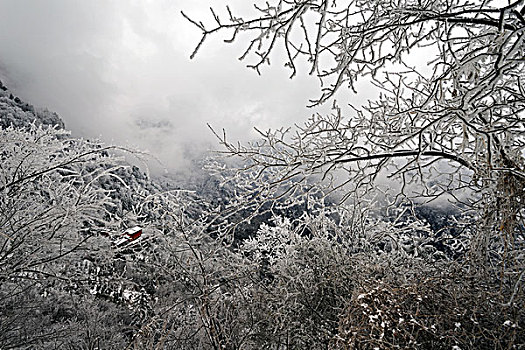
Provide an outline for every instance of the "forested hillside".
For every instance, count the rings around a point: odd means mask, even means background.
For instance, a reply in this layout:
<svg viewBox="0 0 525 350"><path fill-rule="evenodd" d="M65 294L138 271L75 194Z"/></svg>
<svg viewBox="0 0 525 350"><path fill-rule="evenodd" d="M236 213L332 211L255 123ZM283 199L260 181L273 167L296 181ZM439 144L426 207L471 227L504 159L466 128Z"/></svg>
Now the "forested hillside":
<svg viewBox="0 0 525 350"><path fill-rule="evenodd" d="M28 126L31 122L37 125L43 125L56 126L59 128L64 128L64 123L56 113L51 112L46 109L36 109L30 104L23 101L18 97L13 95L4 84L0 80L0 113L1 117L0 122L0 127L4 129L10 126L23 128Z"/></svg>

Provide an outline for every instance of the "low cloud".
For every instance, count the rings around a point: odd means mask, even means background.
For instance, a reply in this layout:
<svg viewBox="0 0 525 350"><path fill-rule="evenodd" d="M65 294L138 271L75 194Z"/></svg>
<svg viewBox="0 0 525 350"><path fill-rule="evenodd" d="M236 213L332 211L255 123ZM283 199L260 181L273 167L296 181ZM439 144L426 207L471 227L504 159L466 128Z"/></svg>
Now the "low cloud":
<svg viewBox="0 0 525 350"><path fill-rule="evenodd" d="M199 31L179 14L183 8L191 15L210 20L208 1L201 0L192 2L165 0L150 1L144 0L89 1L79 0L0 0L0 70L8 86L19 96L31 103L57 111L76 136L99 137L105 141L131 145L148 151L159 158L168 168L177 170L188 162L188 154L194 155L196 149L205 149L216 142L206 126L207 122L219 129L226 128L232 139L248 139L256 135L252 131L253 126L267 128L293 124L307 117L313 112L304 107L310 98L317 96L317 82L309 77L300 77L290 82L288 72L283 67L271 66L261 78L236 59L243 47L242 43L228 46L222 42L220 36L208 40L195 60L190 62L189 56L199 37ZM244 1L234 0L232 6L237 2L244 10L248 9Z"/></svg>

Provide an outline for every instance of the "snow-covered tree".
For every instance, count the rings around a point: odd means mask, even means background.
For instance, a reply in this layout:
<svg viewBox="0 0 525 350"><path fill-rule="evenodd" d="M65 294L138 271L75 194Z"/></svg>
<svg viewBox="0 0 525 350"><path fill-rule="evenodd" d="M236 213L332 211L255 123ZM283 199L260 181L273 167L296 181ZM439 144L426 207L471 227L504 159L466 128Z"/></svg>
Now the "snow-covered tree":
<svg viewBox="0 0 525 350"><path fill-rule="evenodd" d="M525 178L523 153L525 144L523 139L525 102L523 57L525 49L523 38L525 4L521 1L390 1L330 0L302 1L270 1L263 5L255 4L253 16L237 17L229 7L225 20L214 10L215 24L207 25L189 18L203 33L198 49L206 38L220 31L232 31L231 41L250 37L248 48L240 58L255 60L249 66L260 72L274 54L280 44L284 48L286 64L294 77L298 70L309 64L309 72L320 79L322 94L311 104L318 105L337 98L346 102L342 87L356 92L358 82L375 87L378 97L362 105L353 104L349 109L335 106L332 115L313 115L304 125L288 129L260 131L261 140L242 146L219 135L227 154L243 156L261 175L271 169L272 184L279 185L286 180L295 179L298 185L314 177L324 180L327 189L342 187L347 194L361 194L375 187L377 178L388 177L399 184L398 193L427 202L444 196L457 202L464 201L486 219L484 231L497 229L511 239L520 226ZM462 194L466 189L470 190L468 199Z"/></svg>
<svg viewBox="0 0 525 350"><path fill-rule="evenodd" d="M0 200L2 233L1 268L0 278L4 281L29 273L45 273L51 262L58 260L93 241L100 240L102 232L115 229L115 224L111 222L107 210L112 205L108 193L97 185L97 179L106 176L113 176L112 172L118 167L107 153L109 148L90 142L69 138L66 132L51 128L42 128L33 125L29 130L9 128L1 130ZM91 163L97 163L96 169L88 169Z"/></svg>
<svg viewBox="0 0 525 350"><path fill-rule="evenodd" d="M213 166L225 185L232 185L238 194L229 209L250 208L249 220L263 212L284 212L292 207L311 215L323 215L340 224L352 222L336 245L347 239L355 249L345 251L351 256L363 253L370 259L356 279L363 281L350 288L355 295L341 302L348 308L339 315L334 341L325 346L337 348L447 347L520 346L525 342L518 330L525 317L523 310L524 253L525 129L524 55L525 1L318 0L277 0L255 3L252 12L239 16L229 6L224 13L213 7L210 24L182 14L203 33L192 58L207 39L223 31L230 34L226 42L248 40L240 58L260 74L269 62L282 60L294 78L303 69L319 79L322 94L310 103L319 110L302 125L259 132L259 139L244 144L228 140L225 133L214 130L226 156L240 158L245 162L233 172L219 163ZM264 225L254 240L246 241L239 250L259 260L265 274L272 268L286 267L268 276L286 276L277 286L281 291L262 285L278 297L289 298L280 306L299 312L297 285L305 290L312 277L295 280L303 271L307 276L324 264L309 262L305 271L298 270L307 257L303 254L295 260L295 252L309 240L293 234L301 220L291 226L279 222L274 229ZM450 206L460 213L451 217L455 229L433 228L414 218L420 205ZM393 327L395 312L413 317L413 325ZM355 96L364 88L375 97L357 103ZM373 265L381 266L379 279L368 276ZM427 288L422 285L423 276L432 276ZM371 307L373 301L376 313L361 308L364 303ZM332 105L331 113L324 114L322 104ZM357 243L356 234L364 240L364 252ZM435 317L435 312L446 312L450 317ZM461 321L450 310L461 310ZM416 300L406 300L402 293L412 296ZM341 220L346 214L357 220ZM421 319L415 315L426 307ZM433 300L427 303L422 294ZM266 345L276 339L261 342Z"/></svg>
<svg viewBox="0 0 525 350"><path fill-rule="evenodd" d="M0 340L1 347L13 347L32 344L32 342L48 340L61 332L39 320L38 315L55 313L46 309L59 294L79 289L91 278L86 266L102 266L111 259L110 241L102 233L117 230L120 224L108 214L112 204L109 192L99 187L98 180L103 177L112 177L116 168L122 167L107 153L110 148L99 144L71 138L67 132L55 128L32 125L22 129L10 127L0 130L0 271L1 315L0 322L2 329ZM29 320L35 320L34 325L21 326ZM60 314L64 309L59 307L55 311ZM97 163L95 169L89 166ZM69 313L65 312L59 318Z"/></svg>

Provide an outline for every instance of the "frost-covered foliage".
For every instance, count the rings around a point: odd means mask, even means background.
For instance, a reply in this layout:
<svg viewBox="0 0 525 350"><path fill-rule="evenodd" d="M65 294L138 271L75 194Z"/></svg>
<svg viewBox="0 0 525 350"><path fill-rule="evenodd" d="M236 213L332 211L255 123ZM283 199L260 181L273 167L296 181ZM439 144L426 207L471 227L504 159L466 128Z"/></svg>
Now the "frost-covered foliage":
<svg viewBox="0 0 525 350"><path fill-rule="evenodd" d="M251 309L252 329L245 348L366 348L518 348L525 345L523 302L525 255L525 124L524 58L525 3L521 1L446 1L276 0L257 5L241 17L227 6L225 14L213 8L211 24L183 15L203 33L193 57L206 39L221 31L231 33L230 42L249 38L241 58L254 61L248 65L259 73L281 51L293 78L306 64L321 83L321 94L311 105L333 104L332 114L314 114L302 125L259 132L259 139L244 144L228 140L225 132L215 134L223 147L221 154L242 160L238 169L228 169L219 161L212 166L224 186L234 189L235 195L224 206L232 214L249 207L248 221L257 218L259 214L297 212L289 221L280 218L273 225L263 224L258 233L237 248L253 268L250 301L261 306ZM343 88L358 93L357 86L372 86L378 94L376 98L347 106ZM439 225L421 219L434 217L423 212L442 205L445 212L455 212ZM331 230L307 228L311 217L333 222ZM240 225L230 221L225 227L234 232Z"/></svg>
<svg viewBox="0 0 525 350"><path fill-rule="evenodd" d="M319 227L310 227L307 232L300 227L294 229L290 220L276 217L272 226L263 224L255 237L246 241L241 250L248 258L252 266L253 299L258 304L253 311L258 321L254 324L253 335L250 340L253 348L273 347L278 348L325 348L337 333L338 318L344 306L346 296L351 294L354 287L351 276L356 273L359 263L359 256L348 254L347 242L341 240L325 226L328 222L315 222L308 220L310 224Z"/></svg>
<svg viewBox="0 0 525 350"><path fill-rule="evenodd" d="M115 147L70 137L65 131L33 121L34 109L1 91L2 125L0 144L0 348L85 349L506 349L525 347L525 267L523 207L523 31L525 27L523 0L504 6L495 2L437 1L268 1L253 19L236 18L230 10L228 24L214 12L217 27L210 29L195 21L205 37L224 28L253 35L246 57L255 52L259 60L253 67L259 70L281 38L288 56L287 65L294 74L302 56L325 85L318 103L328 101L340 88L365 77L382 91L377 99L350 112L335 106L332 116L315 115L301 127L261 132L261 139L247 145L232 143L218 134L228 156L238 156L246 162L233 170L218 159L208 163L211 174L200 184L172 189L154 184L147 176L112 155ZM430 70L421 71L409 65L406 57L424 46L434 49ZM121 242L121 230L138 224L145 231L138 240ZM450 203L439 212L433 209L443 203Z"/></svg>
<svg viewBox="0 0 525 350"><path fill-rule="evenodd" d="M183 348L288 349L408 348L413 349L427 348L449 349L456 345L462 348L504 348L524 345L523 328L523 295L515 292L513 284L502 285L497 276L491 275L475 278L462 264L449 260L424 257L402 248L385 251L383 241L372 237L388 237L393 246L401 247L406 238L406 230L392 222L376 221L361 229L347 221L337 223L325 216L304 217L293 221L283 217L274 217L271 222L262 225L256 235L246 240L234 251L236 256L220 248L210 255L211 250L204 249L205 254L186 257L185 261L201 261L195 278L189 279L198 291L189 304L177 303L179 317L188 317L193 322L180 322L179 332L185 331L185 342L176 343ZM195 242L192 247L206 247Z"/></svg>
<svg viewBox="0 0 525 350"><path fill-rule="evenodd" d="M525 94L522 86L525 48L521 32L525 27L523 4L520 0L505 5L497 1L403 1L318 0L314 1L271 1L262 6L255 6L253 14L238 18L230 8L224 17L213 11L215 23L207 25L189 18L203 33L203 40L219 31L232 31L234 41L242 35L252 39L241 58L256 60L251 67L260 72L280 44L286 50L285 65L295 74L304 64L303 57L322 84L321 95L313 104L334 103L333 114L315 114L302 125L260 132L260 139L247 144L231 143L223 134L217 135L227 155L245 159L245 168L255 174L252 192L272 200L284 194L298 192L310 194L312 189L319 188L326 194L339 190L338 199L360 202L363 197L379 189L420 202L447 200L481 218L478 222L479 235L472 246L482 264L488 264L487 240L493 240L495 231L503 232L507 241L515 241L523 232L523 190L525 186L524 127ZM357 82L373 86L379 96L375 99L346 107L339 107L332 97L346 86L356 92Z"/></svg>
<svg viewBox="0 0 525 350"><path fill-rule="evenodd" d="M210 223L221 211L192 192L178 189L162 192L135 169L116 159L104 145L70 138L65 131L34 126L23 129L8 128L2 131L1 223L0 346L4 348L67 348L246 349L407 348L494 347L523 346L524 299L517 279L487 274L478 280L453 258L464 255L472 232L465 230L460 234L439 235L426 223L413 216L409 206L390 210L389 215L367 215L368 207L316 205L315 212L308 212L303 205L282 207L281 213L295 207L295 215L263 219L256 232L232 245L228 232L232 226L221 221ZM140 224L145 232L138 241L122 246L112 244L124 227ZM242 201L241 193L227 193L237 187L224 187L222 205L228 209L228 199ZM275 204L269 211L281 208Z"/></svg>
<svg viewBox="0 0 525 350"><path fill-rule="evenodd" d="M56 330L52 321L69 319L74 306L68 312L67 293L81 288L94 276L79 268L81 264L103 265L111 260L110 242L99 234L118 229L118 222L111 221L107 210L111 203L109 193L98 186L97 180L106 176L114 176L113 171L121 166L107 154L108 147L70 138L67 132L54 128L37 126L33 124L23 129L8 128L0 130L0 229L0 250L1 312L0 325L2 329L0 340L1 347L10 348L30 344L39 339L47 340L62 336L63 330L60 325ZM95 169L89 169L88 164L99 164ZM46 309L54 305L54 309Z"/></svg>
<svg viewBox="0 0 525 350"><path fill-rule="evenodd" d="M173 348L208 348L221 342L209 327L220 327L219 314L229 312L223 295L216 290L226 277L231 285L237 279L236 258L215 234L213 239L206 230L205 205L190 191L178 190L162 192L141 173L112 154L117 147L71 138L66 131L31 124L22 128L9 127L0 131L0 230L0 348L96 348L121 349L131 344L137 347L158 346L164 342ZM133 225L140 225L145 233L137 240L120 246L115 244L124 229ZM242 326L239 319L232 319L232 325Z"/></svg>
<svg viewBox="0 0 525 350"><path fill-rule="evenodd" d="M451 265L446 266L446 274L435 268L420 271L413 269L418 274L407 280L387 278L376 280L367 279L356 288L340 318L337 338L334 342L334 348L421 349L448 349L459 348L463 349L516 348L523 346L523 330L520 325L524 317L515 309L504 307L501 292L496 290L492 284L497 283L488 276L486 280L472 279L459 271L451 271Z"/></svg>
<svg viewBox="0 0 525 350"><path fill-rule="evenodd" d="M154 306L152 296L161 280L153 270L161 256L165 259L165 234L174 223L163 218L180 215L180 206L174 198L185 196L181 193L163 194L134 168L111 154L117 148L100 143L71 138L67 131L31 124L20 128L8 127L0 132L0 348L95 348L122 348L130 342L135 333L151 317ZM125 228L138 223L148 233L139 240L123 247L116 247L113 243ZM165 214L169 206L170 216Z"/></svg>
<svg viewBox="0 0 525 350"><path fill-rule="evenodd" d="M0 143L1 156L0 171L1 215L2 239L2 260L0 278L4 280L29 271L37 271L49 262L59 258L98 235L100 231L113 229L105 208L110 205L108 193L98 186L97 179L106 176L112 176L112 171L117 166L107 153L107 149L100 145L69 138L66 132L51 128L42 128L34 125L28 130L9 128L1 130ZM99 164L95 170L88 168L89 163Z"/></svg>
<svg viewBox="0 0 525 350"><path fill-rule="evenodd" d="M40 109L36 108L30 104L22 101L19 97L15 97L0 80L0 128L4 129L10 126L17 127L26 127L31 124L54 126L61 128L64 128L64 123L57 114L46 109Z"/></svg>

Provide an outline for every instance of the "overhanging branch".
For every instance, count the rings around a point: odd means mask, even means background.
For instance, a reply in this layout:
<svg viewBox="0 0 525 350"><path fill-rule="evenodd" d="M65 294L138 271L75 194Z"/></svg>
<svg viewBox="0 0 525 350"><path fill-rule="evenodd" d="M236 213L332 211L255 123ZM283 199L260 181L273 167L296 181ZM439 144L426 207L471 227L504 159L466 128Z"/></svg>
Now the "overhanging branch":
<svg viewBox="0 0 525 350"><path fill-rule="evenodd" d="M458 163L467 168L473 170L477 170L472 164L465 160L455 155L440 151L399 151L395 152L376 154L358 157L354 157L345 159L334 160L334 164L345 163L349 163L361 161L372 160L376 159L397 158L416 156L438 157L451 160Z"/></svg>

